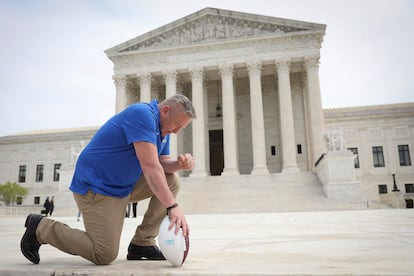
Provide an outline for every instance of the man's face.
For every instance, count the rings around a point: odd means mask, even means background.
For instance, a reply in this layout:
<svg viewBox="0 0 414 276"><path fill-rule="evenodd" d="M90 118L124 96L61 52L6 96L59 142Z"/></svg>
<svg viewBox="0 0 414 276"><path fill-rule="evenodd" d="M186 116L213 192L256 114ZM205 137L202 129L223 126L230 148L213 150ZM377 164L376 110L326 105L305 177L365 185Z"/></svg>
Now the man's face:
<svg viewBox="0 0 414 276"><path fill-rule="evenodd" d="M185 127L191 122L191 117L186 114L182 112L180 106L176 105L166 105L161 108L160 112L161 126L161 133L163 137L169 134L173 133L175 134Z"/></svg>

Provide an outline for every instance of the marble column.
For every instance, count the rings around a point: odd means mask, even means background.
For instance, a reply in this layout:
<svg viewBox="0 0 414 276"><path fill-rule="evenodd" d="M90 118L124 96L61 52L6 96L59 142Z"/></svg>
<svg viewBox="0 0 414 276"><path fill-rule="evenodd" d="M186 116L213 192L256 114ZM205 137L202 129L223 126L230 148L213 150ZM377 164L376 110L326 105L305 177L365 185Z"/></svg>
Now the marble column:
<svg viewBox="0 0 414 276"><path fill-rule="evenodd" d="M145 73L141 73L137 74L139 80L140 90L140 102L145 102L149 103L151 100L151 73L147 72Z"/></svg>
<svg viewBox="0 0 414 276"><path fill-rule="evenodd" d="M204 78L203 89L203 95L204 113L203 117L204 115L205 121L204 119L205 139L204 150L205 154L204 156L205 160L205 164L207 175L210 175L210 157L209 152L210 154L209 139L209 119L208 98L208 82L207 78ZM199 116L199 115L200 114L196 115Z"/></svg>
<svg viewBox="0 0 414 276"><path fill-rule="evenodd" d="M165 80L166 90L166 98L168 98L176 94L177 92L177 72L174 70L167 70L163 72Z"/></svg>
<svg viewBox="0 0 414 276"><path fill-rule="evenodd" d="M127 105L128 98L127 97L127 93L126 76L122 75L114 75L113 77L114 83L116 87L116 108L115 106L116 113L118 113L124 109Z"/></svg>
<svg viewBox="0 0 414 276"><path fill-rule="evenodd" d="M249 76L250 88L250 102L252 133L253 164L253 168L250 174L267 174L269 173L266 162L266 151L265 134L264 123L263 102L262 97L261 74L261 61L253 61L247 63L248 72Z"/></svg>
<svg viewBox="0 0 414 276"><path fill-rule="evenodd" d="M176 94L177 78L177 72L174 70L169 70L164 72L162 73L164 73L166 88L166 99ZM176 159L177 159L178 155L178 148L177 137L175 134L171 134L170 137L170 154L171 158Z"/></svg>
<svg viewBox="0 0 414 276"><path fill-rule="evenodd" d="M302 87L301 91L303 96L303 100L304 104L303 103L304 113L305 128L306 146L306 154L307 156L306 161L308 169L308 170L312 170L313 166L314 166L314 162L312 162L312 152L311 147L312 149L311 134L311 126L309 116L306 114L309 114L308 99L307 86L308 88L307 82L307 78L305 70L301 73L301 83Z"/></svg>
<svg viewBox="0 0 414 276"><path fill-rule="evenodd" d="M314 167L315 163L319 158L325 151L323 139L324 128L323 119L323 114L321 96L320 92L319 69L319 56L311 56L309 57L305 57L305 64L307 80L308 95L307 100L308 98L307 106L308 104L308 113L310 124L311 139L312 145L311 144L312 154L311 158L312 162L312 167Z"/></svg>
<svg viewBox="0 0 414 276"><path fill-rule="evenodd" d="M192 120L192 124L193 156L195 160L195 165L190 176L207 176L205 153L206 155L205 146L205 131L206 133L205 124L205 120L203 86L203 68L191 68L190 71L192 82L192 102L198 116Z"/></svg>
<svg viewBox="0 0 414 276"><path fill-rule="evenodd" d="M224 154L224 167L222 175L240 175L238 164L238 144L237 137L236 116L235 99L233 83L233 66L226 64L219 67L222 80L222 93L223 115L223 132Z"/></svg>
<svg viewBox="0 0 414 276"><path fill-rule="evenodd" d="M287 59L283 60L275 60L276 64L278 80L279 109L280 117L280 122L281 140L282 144L281 148L282 152L282 173L299 172L297 165L294 126L292 99L291 89L290 82L290 73L289 69L290 65L290 61Z"/></svg>

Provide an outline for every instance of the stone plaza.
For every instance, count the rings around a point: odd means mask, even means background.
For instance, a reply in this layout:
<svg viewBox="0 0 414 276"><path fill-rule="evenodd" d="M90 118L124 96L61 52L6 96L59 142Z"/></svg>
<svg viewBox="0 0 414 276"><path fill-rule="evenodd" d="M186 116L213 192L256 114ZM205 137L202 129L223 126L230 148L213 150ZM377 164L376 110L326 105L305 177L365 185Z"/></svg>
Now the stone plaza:
<svg viewBox="0 0 414 276"><path fill-rule="evenodd" d="M414 212L410 209L379 209L358 211L294 212L203 215L191 215L187 217L191 228L189 256L182 267L173 267L166 261L126 261L127 247L136 227L142 217L126 219L118 257L112 264L105 266L97 266L77 256L72 256L61 252L51 246L45 245L40 248L41 264L35 265L29 262L20 252L19 243L24 230L24 216L14 216L0 217L1 246L0 275L31 275L35 276L48 275L62 276L71 275L110 275L114 276L129 275L414 275L413 259L414 245ZM56 217L73 228L82 228L83 224L74 217Z"/></svg>

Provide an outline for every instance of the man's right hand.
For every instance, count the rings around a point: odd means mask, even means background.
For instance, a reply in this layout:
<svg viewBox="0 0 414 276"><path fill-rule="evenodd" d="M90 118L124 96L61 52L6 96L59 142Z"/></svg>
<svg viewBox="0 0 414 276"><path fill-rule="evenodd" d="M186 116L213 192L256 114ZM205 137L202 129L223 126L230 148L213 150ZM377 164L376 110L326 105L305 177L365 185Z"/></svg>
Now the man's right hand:
<svg viewBox="0 0 414 276"><path fill-rule="evenodd" d="M168 216L169 214L170 224L168 228L170 231L173 227L175 224L175 234L177 235L179 231L180 228L182 228L182 232L184 236L188 236L190 231L185 217L179 206L169 209Z"/></svg>

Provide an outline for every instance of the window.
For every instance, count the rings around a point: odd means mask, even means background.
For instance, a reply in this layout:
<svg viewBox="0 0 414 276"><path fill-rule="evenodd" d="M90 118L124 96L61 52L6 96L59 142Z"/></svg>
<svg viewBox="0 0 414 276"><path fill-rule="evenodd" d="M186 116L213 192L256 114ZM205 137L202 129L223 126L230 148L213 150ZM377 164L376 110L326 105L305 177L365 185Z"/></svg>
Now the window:
<svg viewBox="0 0 414 276"><path fill-rule="evenodd" d="M299 144L297 146L297 154L302 154L302 146L303 145Z"/></svg>
<svg viewBox="0 0 414 276"><path fill-rule="evenodd" d="M38 164L36 167L36 182L42 182L43 180L43 173L44 165L42 164Z"/></svg>
<svg viewBox="0 0 414 276"><path fill-rule="evenodd" d="M271 147L271 155L274 156L276 155L276 148L273 144Z"/></svg>
<svg viewBox="0 0 414 276"><path fill-rule="evenodd" d="M383 147L381 146L374 146L376 147L372 147L373 157L374 168L375 167L385 167L383 152Z"/></svg>
<svg viewBox="0 0 414 276"><path fill-rule="evenodd" d="M40 204L40 197L39 196L35 196L34 199L34 204L36 205Z"/></svg>
<svg viewBox="0 0 414 276"><path fill-rule="evenodd" d="M405 184L405 192L408 193L414 193L414 184Z"/></svg>
<svg viewBox="0 0 414 276"><path fill-rule="evenodd" d="M386 194L388 193L387 189L387 185L385 184L381 184L377 186L379 187L378 188L379 194Z"/></svg>
<svg viewBox="0 0 414 276"><path fill-rule="evenodd" d="M53 180L54 182L58 182L60 178L60 175L59 171L61 167L61 166L60 162L59 164L54 164L54 171Z"/></svg>
<svg viewBox="0 0 414 276"><path fill-rule="evenodd" d="M23 201L23 197L21 196L16 196L16 204L18 205L22 205Z"/></svg>
<svg viewBox="0 0 414 276"><path fill-rule="evenodd" d="M20 165L19 168L19 175L18 179L19 183L24 183L26 179L26 165Z"/></svg>
<svg viewBox="0 0 414 276"><path fill-rule="evenodd" d="M409 147L408 145L398 145L399 158L400 162L400 166L411 166L411 162L410 158Z"/></svg>
<svg viewBox="0 0 414 276"><path fill-rule="evenodd" d="M348 148L348 150L350 150L354 155L355 153L356 157L354 160L354 168L360 168L359 161L358 148Z"/></svg>

